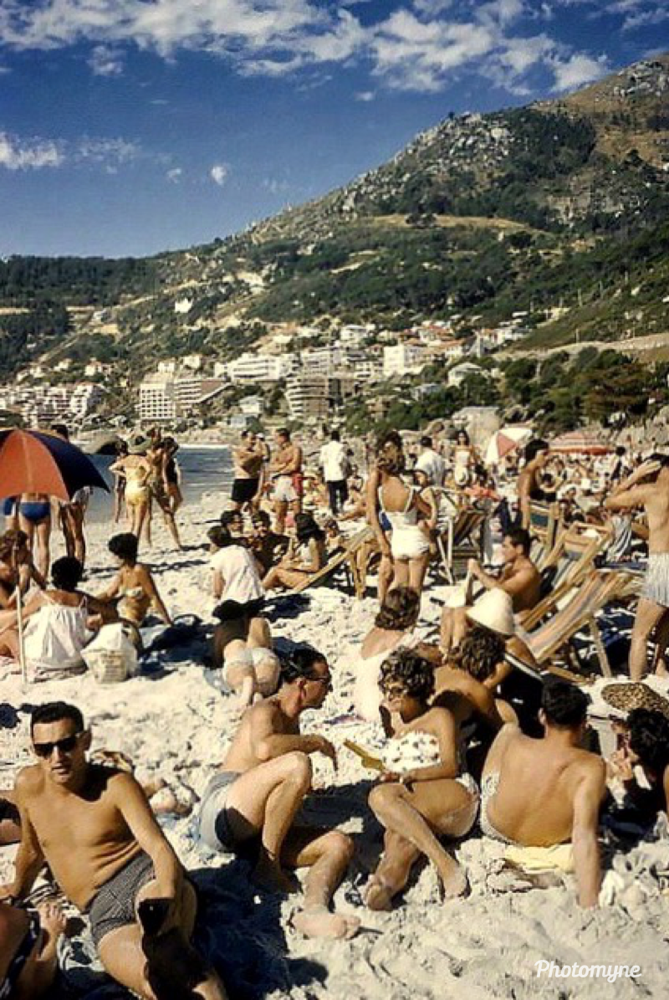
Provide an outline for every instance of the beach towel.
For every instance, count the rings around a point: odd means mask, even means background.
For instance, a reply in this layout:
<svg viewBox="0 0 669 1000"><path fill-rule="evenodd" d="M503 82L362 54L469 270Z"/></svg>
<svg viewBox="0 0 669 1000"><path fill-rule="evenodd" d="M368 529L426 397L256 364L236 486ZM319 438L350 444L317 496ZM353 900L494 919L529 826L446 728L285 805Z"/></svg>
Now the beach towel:
<svg viewBox="0 0 669 1000"><path fill-rule="evenodd" d="M531 872L544 871L550 869L557 869L562 872L569 873L574 871L573 849L571 842L547 847L527 847L516 845L509 845L504 854L504 860L525 871Z"/></svg>

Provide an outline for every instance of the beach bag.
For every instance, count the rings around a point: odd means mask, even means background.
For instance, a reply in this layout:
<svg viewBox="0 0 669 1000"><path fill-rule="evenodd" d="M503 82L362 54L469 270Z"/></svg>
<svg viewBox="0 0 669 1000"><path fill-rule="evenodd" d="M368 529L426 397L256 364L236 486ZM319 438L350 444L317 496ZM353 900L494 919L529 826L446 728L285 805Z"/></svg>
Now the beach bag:
<svg viewBox="0 0 669 1000"><path fill-rule="evenodd" d="M111 684L124 681L137 672L137 650L130 636L129 630L121 623L112 623L102 627L94 638L82 652L81 656L99 684Z"/></svg>

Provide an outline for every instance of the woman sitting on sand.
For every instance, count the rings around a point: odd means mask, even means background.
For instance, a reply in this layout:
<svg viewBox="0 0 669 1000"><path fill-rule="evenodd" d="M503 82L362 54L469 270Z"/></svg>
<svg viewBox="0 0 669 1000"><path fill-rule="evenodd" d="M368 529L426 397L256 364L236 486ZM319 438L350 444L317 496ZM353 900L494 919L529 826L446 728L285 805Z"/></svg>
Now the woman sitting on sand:
<svg viewBox="0 0 669 1000"><path fill-rule="evenodd" d="M383 754L383 761L387 769L369 796L369 805L385 829L384 856L371 879L366 894L366 905L375 910L389 909L394 896L405 887L414 864L423 853L435 866L446 896L460 896L468 887L465 873L439 842L439 837L459 838L468 833L475 821L479 800L478 787L470 774L463 773L459 753L458 724L448 709L428 705L434 690L434 672L431 664L412 650L400 649L391 654L382 666L379 684L382 693L386 733L390 738Z"/></svg>
<svg viewBox="0 0 669 1000"><path fill-rule="evenodd" d="M137 435L128 443L128 454L118 458L108 470L125 478L125 488L124 497L129 523L129 529L139 540L148 517L150 500L149 480L152 473L152 467L145 457L150 442L142 435Z"/></svg>
<svg viewBox="0 0 669 1000"><path fill-rule="evenodd" d="M0 538L0 608L7 609L15 608L16 602L16 584L20 581L21 594L25 594L33 582L41 589L46 588L46 580L37 570L33 562L29 548L27 535L23 531L17 530L7 530Z"/></svg>
<svg viewBox="0 0 669 1000"><path fill-rule="evenodd" d="M370 630L364 638L355 667L356 677L353 697L356 711L366 721L378 721L382 698L378 683L383 662L396 648L416 646L418 640L411 636L419 616L420 598L416 591L409 587L401 586L388 592Z"/></svg>
<svg viewBox="0 0 669 1000"><path fill-rule="evenodd" d="M272 568L263 579L263 584L266 590L277 588L292 588L300 585L324 566L326 557L325 534L319 527L311 514L300 513L295 515L295 537L291 539L286 555L277 566Z"/></svg>
<svg viewBox="0 0 669 1000"><path fill-rule="evenodd" d="M215 669L224 666L226 683L239 694L240 707L245 707L253 701L255 696L268 696L276 690L278 682L279 662L273 651L269 622L260 614L264 601L264 591L253 554L222 525L211 528L208 534L213 553L211 563L214 573L214 596L222 601L214 612L220 623L214 631L213 659Z"/></svg>
<svg viewBox="0 0 669 1000"><path fill-rule="evenodd" d="M38 680L80 673L86 668L80 653L93 634L90 626L96 618L110 620L105 604L77 589L84 571L81 563L73 557L64 557L57 560L52 567L52 587L31 597L22 612L25 620L24 644L26 661ZM8 655L19 661L19 650L16 613L11 611L0 634L0 655Z"/></svg>
<svg viewBox="0 0 669 1000"><path fill-rule="evenodd" d="M138 539L133 533L120 533L112 537L108 543L108 549L117 559L120 565L118 573L104 592L98 596L98 601L109 602L118 599L116 610L120 618L140 628L150 608L168 625L173 622L161 598L150 571L147 566L137 562L138 548Z"/></svg>

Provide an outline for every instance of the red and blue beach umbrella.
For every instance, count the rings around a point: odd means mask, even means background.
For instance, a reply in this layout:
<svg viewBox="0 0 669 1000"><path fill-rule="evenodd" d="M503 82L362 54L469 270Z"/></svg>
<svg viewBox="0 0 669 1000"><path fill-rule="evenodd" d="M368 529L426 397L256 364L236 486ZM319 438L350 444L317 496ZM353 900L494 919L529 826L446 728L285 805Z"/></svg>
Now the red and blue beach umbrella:
<svg viewBox="0 0 669 1000"><path fill-rule="evenodd" d="M0 497L16 496L23 493L37 493L68 500L80 489L86 486L96 487L109 492L107 484L88 456L77 447L55 434L40 430L0 429Z"/></svg>

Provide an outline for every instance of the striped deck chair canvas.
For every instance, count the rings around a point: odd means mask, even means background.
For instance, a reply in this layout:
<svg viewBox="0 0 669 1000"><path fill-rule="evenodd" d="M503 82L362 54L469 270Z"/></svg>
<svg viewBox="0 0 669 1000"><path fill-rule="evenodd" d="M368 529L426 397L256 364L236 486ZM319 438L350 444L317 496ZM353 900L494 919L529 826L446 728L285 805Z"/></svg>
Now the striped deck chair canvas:
<svg viewBox="0 0 669 1000"><path fill-rule="evenodd" d="M475 541L474 537L477 530L481 527L485 517L485 513L472 507L468 507L461 510L454 521L449 523L448 529L437 537L437 544L442 568L446 577L451 584L455 584L455 572L457 563L464 563L468 558L480 556L480 544Z"/></svg>
<svg viewBox="0 0 669 1000"><path fill-rule="evenodd" d="M588 627L594 641L602 672L610 677L610 669L595 617L609 602L629 595L636 584L631 575L621 572L608 572L594 571L581 585L568 603L543 625L523 636L536 661L544 667L558 651L567 649L576 633L584 627Z"/></svg>
<svg viewBox="0 0 669 1000"><path fill-rule="evenodd" d="M354 582L356 592L356 596L360 596L359 589L358 572L355 557L358 548L365 542L374 537L371 527L367 525L357 532L345 543L344 547L331 558L322 568L296 587L286 593L290 595L295 595L325 580L340 567L348 562Z"/></svg>
<svg viewBox="0 0 669 1000"><path fill-rule="evenodd" d="M533 501L530 506L529 530L532 541L530 557L540 571L543 567L549 554L553 549L558 531L559 521L559 508L557 504L545 504Z"/></svg>

